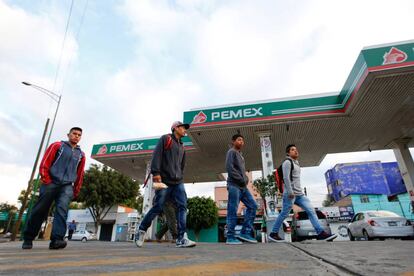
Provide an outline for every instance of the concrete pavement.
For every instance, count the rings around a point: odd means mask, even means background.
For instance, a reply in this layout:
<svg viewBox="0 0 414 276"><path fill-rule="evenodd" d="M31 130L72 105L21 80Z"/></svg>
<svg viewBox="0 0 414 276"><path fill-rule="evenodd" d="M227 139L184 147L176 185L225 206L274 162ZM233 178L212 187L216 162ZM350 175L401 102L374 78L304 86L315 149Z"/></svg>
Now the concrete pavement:
<svg viewBox="0 0 414 276"><path fill-rule="evenodd" d="M9 275L77 275L85 274L94 275L178 275L182 276L191 275L376 275L380 274L395 275L414 275L414 263L411 259L414 255L414 241L406 241L390 240L386 241L335 242L331 243L317 241L289 244L246 244L239 246L227 246L223 244L203 243L194 248L175 248L175 244L165 243L145 243L143 248L137 248L133 243L116 243L92 241L85 243L71 241L66 249L54 251L48 249L48 242L41 241L35 242L33 250L21 250L21 242L0 243L0 274Z"/></svg>

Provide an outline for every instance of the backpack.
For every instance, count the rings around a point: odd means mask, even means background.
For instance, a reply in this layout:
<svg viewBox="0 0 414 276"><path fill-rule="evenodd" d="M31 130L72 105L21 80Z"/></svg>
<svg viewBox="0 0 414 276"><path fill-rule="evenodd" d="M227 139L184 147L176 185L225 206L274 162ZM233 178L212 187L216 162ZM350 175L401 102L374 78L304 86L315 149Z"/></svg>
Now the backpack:
<svg viewBox="0 0 414 276"><path fill-rule="evenodd" d="M173 140L171 135L169 135L168 134L167 139L164 145L164 150L170 150L172 147L172 141L173 143L172 139Z"/></svg>
<svg viewBox="0 0 414 276"><path fill-rule="evenodd" d="M284 191L283 168L282 170L283 163L287 160L289 160L291 164L290 179L292 182L292 175L294 167L293 161L290 159L288 158L287 157L275 171L275 180L278 192L281 193L285 192Z"/></svg>

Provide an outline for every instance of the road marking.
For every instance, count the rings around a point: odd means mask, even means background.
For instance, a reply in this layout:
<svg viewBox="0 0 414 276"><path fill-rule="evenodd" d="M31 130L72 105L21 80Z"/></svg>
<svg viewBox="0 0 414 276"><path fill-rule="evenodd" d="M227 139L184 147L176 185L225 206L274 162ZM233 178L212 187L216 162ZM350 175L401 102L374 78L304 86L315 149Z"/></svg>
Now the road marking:
<svg viewBox="0 0 414 276"><path fill-rule="evenodd" d="M172 261L184 259L189 258L186 256L167 255L165 256L152 256L150 257L146 256L124 257L120 258L104 259L84 260L57 262L29 263L31 264L6 265L2 264L0 267L0 271L15 270L26 270L54 268L71 267L95 266L112 265L130 263L140 263L161 262Z"/></svg>
<svg viewBox="0 0 414 276"><path fill-rule="evenodd" d="M183 276L206 275L210 276L219 275L232 275L240 273L256 272L274 270L283 269L287 269L287 264L267 263L254 261L238 260L227 260L229 261L188 265L184 264L178 267L157 268L157 269L133 271L114 272L97 275L108 275L123 276L136 275L153 276L176 275Z"/></svg>

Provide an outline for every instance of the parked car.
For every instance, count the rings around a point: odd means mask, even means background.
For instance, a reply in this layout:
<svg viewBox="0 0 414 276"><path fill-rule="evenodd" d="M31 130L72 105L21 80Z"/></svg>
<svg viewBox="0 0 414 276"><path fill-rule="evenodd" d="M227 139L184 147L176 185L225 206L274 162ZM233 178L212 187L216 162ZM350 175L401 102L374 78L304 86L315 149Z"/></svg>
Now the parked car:
<svg viewBox="0 0 414 276"><path fill-rule="evenodd" d="M292 241L300 241L308 239L312 239L317 238L317 233L310 221L308 216L305 211L300 211L295 214L292 218L291 229L292 227ZM324 229L328 234L331 234L331 230L325 214L319 210L315 210L317 216L320 223Z"/></svg>
<svg viewBox="0 0 414 276"><path fill-rule="evenodd" d="M95 240L97 239L95 234L90 232L86 230L78 230L73 233L71 241L72 240L79 240L83 242L86 242L90 240ZM65 237L66 241L68 238L68 232Z"/></svg>
<svg viewBox="0 0 414 276"><path fill-rule="evenodd" d="M353 241L358 238L363 238L366 240L371 240L375 238L385 239L383 238L405 238L409 239L414 237L414 229L411 221L392 212L388 211L383 211L366 211L357 213L353 218L351 222L348 226L348 234L351 241Z"/></svg>

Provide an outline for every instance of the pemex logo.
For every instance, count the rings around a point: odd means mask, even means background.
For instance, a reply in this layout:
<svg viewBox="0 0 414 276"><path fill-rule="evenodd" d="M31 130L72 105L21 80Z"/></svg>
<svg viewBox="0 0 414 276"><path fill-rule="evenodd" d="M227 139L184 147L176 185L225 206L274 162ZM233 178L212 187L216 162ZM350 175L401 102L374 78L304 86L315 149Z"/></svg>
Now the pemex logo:
<svg viewBox="0 0 414 276"><path fill-rule="evenodd" d="M207 121L207 117L205 113L202 111L201 111L196 115L195 115L191 124L196 124L203 123Z"/></svg>
<svg viewBox="0 0 414 276"><path fill-rule="evenodd" d="M393 47L388 51L390 52L386 52L383 57L384 60L382 65L400 63L404 62L407 58L408 57L406 53L405 52L394 47Z"/></svg>
<svg viewBox="0 0 414 276"><path fill-rule="evenodd" d="M106 154L107 152L107 147L108 146L104 145L100 147L97 153L97 155L99 155Z"/></svg>

